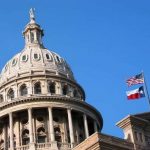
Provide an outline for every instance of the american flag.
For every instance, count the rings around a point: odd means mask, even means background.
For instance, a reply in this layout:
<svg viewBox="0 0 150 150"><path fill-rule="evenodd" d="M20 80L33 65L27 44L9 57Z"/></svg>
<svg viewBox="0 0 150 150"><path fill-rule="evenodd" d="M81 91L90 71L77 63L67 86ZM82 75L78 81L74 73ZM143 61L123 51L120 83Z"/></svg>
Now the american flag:
<svg viewBox="0 0 150 150"><path fill-rule="evenodd" d="M136 75L130 78L126 81L127 85L130 86L138 84L140 84L144 83L144 78L142 73L137 75Z"/></svg>

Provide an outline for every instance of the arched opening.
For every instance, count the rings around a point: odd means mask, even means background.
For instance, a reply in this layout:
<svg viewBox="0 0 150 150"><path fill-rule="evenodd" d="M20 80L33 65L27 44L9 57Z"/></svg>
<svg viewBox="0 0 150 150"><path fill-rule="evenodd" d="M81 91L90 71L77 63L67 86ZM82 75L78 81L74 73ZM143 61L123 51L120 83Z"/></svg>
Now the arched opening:
<svg viewBox="0 0 150 150"><path fill-rule="evenodd" d="M51 82L53 83L49 83L49 91L51 94L55 94L56 92L56 86L55 82Z"/></svg>
<svg viewBox="0 0 150 150"><path fill-rule="evenodd" d="M11 89L9 89L7 96L8 99L13 99L14 97L14 91L11 87Z"/></svg>
<svg viewBox="0 0 150 150"><path fill-rule="evenodd" d="M35 83L34 88L34 93L37 94L41 94L41 86L40 82L36 82L38 83Z"/></svg>
<svg viewBox="0 0 150 150"><path fill-rule="evenodd" d="M29 144L29 130L25 129L24 131L23 129L22 136L22 145L26 145Z"/></svg>
<svg viewBox="0 0 150 150"><path fill-rule="evenodd" d="M29 93L28 92L27 88L25 84L23 84L20 88L20 94L21 96L25 96Z"/></svg>
<svg viewBox="0 0 150 150"><path fill-rule="evenodd" d="M45 129L42 127L41 127L37 129L37 142L40 143L45 143L46 142L46 138Z"/></svg>
<svg viewBox="0 0 150 150"><path fill-rule="evenodd" d="M55 140L58 142L62 142L61 133L60 128L58 127L54 127L55 136Z"/></svg>
<svg viewBox="0 0 150 150"><path fill-rule="evenodd" d="M35 33L31 32L31 43L35 42L34 41L34 34Z"/></svg>
<svg viewBox="0 0 150 150"><path fill-rule="evenodd" d="M64 85L62 89L63 95L67 95L68 93L68 86L66 85Z"/></svg>
<svg viewBox="0 0 150 150"><path fill-rule="evenodd" d="M0 94L0 102L3 102L3 96L4 95Z"/></svg>

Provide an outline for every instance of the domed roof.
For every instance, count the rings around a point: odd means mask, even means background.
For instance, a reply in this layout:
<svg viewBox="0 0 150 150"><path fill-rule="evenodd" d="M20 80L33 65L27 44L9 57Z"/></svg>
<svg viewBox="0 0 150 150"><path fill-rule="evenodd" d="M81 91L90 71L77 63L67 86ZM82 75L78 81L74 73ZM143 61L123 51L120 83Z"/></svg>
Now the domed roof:
<svg viewBox="0 0 150 150"><path fill-rule="evenodd" d="M10 60L8 61L2 70L1 74L0 83L1 85L9 80L19 77L25 76L28 74L39 75L37 74L46 73L55 75L59 75L69 79L74 80L73 74L69 66L65 60L56 53L45 48L43 45L42 41L43 31L40 27L35 21L34 15L32 13L32 17L30 13L30 21L25 28L24 32L23 32L25 40L25 47L21 52L16 55Z"/></svg>

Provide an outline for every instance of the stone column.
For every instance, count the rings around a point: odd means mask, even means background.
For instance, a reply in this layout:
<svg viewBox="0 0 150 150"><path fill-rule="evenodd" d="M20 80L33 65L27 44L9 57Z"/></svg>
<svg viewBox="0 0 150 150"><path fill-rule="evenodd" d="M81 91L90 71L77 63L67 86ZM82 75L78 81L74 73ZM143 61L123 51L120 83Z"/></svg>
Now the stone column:
<svg viewBox="0 0 150 150"><path fill-rule="evenodd" d="M50 107L48 107L49 121L49 128L50 140L52 141L48 141L51 143L51 148L50 146L49 150L58 150L57 143L55 140L55 136L53 123L53 119L52 108Z"/></svg>
<svg viewBox="0 0 150 150"><path fill-rule="evenodd" d="M5 122L3 127L4 139L4 150L7 149L7 127Z"/></svg>
<svg viewBox="0 0 150 150"><path fill-rule="evenodd" d="M32 109L30 108L28 109L28 113L29 127L29 133L30 143L33 143L34 142L33 137L33 132L32 119Z"/></svg>
<svg viewBox="0 0 150 150"><path fill-rule="evenodd" d="M20 127L18 126L20 126L19 122L20 124L19 120L17 120L16 125L16 132L15 130L16 134L16 145L17 147L21 145L20 142Z"/></svg>
<svg viewBox="0 0 150 150"><path fill-rule="evenodd" d="M73 148L74 144L74 134L73 127L72 118L71 109L67 109L68 118L69 128L70 140L71 144L71 148Z"/></svg>
<svg viewBox="0 0 150 150"><path fill-rule="evenodd" d="M10 139L10 150L14 150L14 136L13 123L13 117L12 113L13 112L9 113L9 125Z"/></svg>
<svg viewBox="0 0 150 150"><path fill-rule="evenodd" d="M94 132L98 132L97 123L94 119Z"/></svg>
<svg viewBox="0 0 150 150"><path fill-rule="evenodd" d="M53 119L52 108L50 107L48 108L49 118L49 129L51 142L54 142L55 140L54 130L53 123Z"/></svg>
<svg viewBox="0 0 150 150"><path fill-rule="evenodd" d="M86 114L83 115L84 125L85 133L85 137L88 138L89 137L89 133L88 126L87 118Z"/></svg>

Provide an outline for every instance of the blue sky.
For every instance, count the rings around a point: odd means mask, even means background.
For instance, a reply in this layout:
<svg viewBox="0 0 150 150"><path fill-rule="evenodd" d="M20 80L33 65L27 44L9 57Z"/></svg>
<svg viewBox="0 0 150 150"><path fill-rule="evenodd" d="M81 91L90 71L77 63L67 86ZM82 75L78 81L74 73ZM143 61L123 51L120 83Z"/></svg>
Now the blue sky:
<svg viewBox="0 0 150 150"><path fill-rule="evenodd" d="M0 67L1 69L10 58L23 49L24 45L24 40L22 36L22 32L29 19L28 11L33 6L36 10L36 20L41 25L45 32L44 40L44 46L58 53L67 60L71 67L77 80L85 90L86 94L86 101L97 108L102 114L104 121L103 133L109 134L120 137L124 137L121 131L118 127L114 126L118 121L129 114L142 113L150 110L150 105L149 107L148 102L145 98L135 101L128 101L126 98L125 91L136 88L138 86L128 88L125 83L126 79L131 76L140 73L143 69L147 82L148 88L150 91L150 71L149 67L150 43L150 0L127 0L123 1L119 0L94 0L90 1L84 0L46 0L42 1L36 0L0 0L0 11Z"/></svg>

